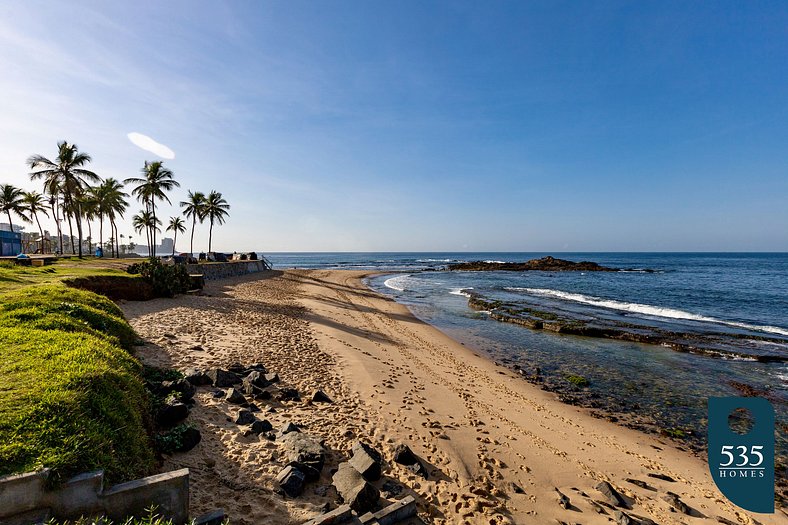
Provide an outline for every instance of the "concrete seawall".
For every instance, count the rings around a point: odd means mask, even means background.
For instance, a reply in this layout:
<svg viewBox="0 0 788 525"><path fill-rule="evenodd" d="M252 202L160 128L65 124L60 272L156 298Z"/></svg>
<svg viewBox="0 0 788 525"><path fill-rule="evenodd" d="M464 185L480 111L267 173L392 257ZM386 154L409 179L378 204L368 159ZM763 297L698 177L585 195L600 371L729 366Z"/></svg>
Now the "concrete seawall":
<svg viewBox="0 0 788 525"><path fill-rule="evenodd" d="M206 281L238 276L270 270L267 264L260 259L255 261L231 261L224 263L186 264L187 269L190 274L202 274Z"/></svg>
<svg viewBox="0 0 788 525"><path fill-rule="evenodd" d="M103 471L99 471L82 474L69 480L54 490L47 489L46 482L49 472L46 468L41 471L0 478L0 522L4 525L23 525L42 522L52 517L60 519L75 519L81 516L95 516L104 515L118 522L131 515L141 516L146 514L145 509L155 505L157 513L179 525L187 521L189 505L189 470L185 469L155 475L104 489Z"/></svg>

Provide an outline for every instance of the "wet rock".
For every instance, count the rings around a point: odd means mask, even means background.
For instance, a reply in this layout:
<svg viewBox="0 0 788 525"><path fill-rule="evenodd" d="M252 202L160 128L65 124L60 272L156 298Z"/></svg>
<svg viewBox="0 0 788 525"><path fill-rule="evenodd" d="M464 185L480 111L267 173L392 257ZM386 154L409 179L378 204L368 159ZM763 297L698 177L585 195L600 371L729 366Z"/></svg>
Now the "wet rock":
<svg viewBox="0 0 788 525"><path fill-rule="evenodd" d="M238 375L229 371L218 368L207 370L206 374L212 385L216 387L227 388L232 386L241 382Z"/></svg>
<svg viewBox="0 0 788 525"><path fill-rule="evenodd" d="M352 448L352 456L348 463L354 468L366 479L370 481L377 481L381 476L382 460L380 453L370 446L361 442L357 442Z"/></svg>
<svg viewBox="0 0 788 525"><path fill-rule="evenodd" d="M251 411L245 409L241 409L238 413L235 423L239 425L252 425L255 421L255 417Z"/></svg>
<svg viewBox="0 0 788 525"><path fill-rule="evenodd" d="M478 261L448 264L448 270L453 271L563 271L582 271L586 272L595 271L618 271L617 269L604 267L596 263L587 261L577 262L555 258L551 256L547 256L540 259L533 259L526 262L518 263L505 263Z"/></svg>
<svg viewBox="0 0 788 525"><path fill-rule="evenodd" d="M607 481L602 481L595 487L603 496L604 501L613 506L619 507L630 508L624 497L611 485Z"/></svg>
<svg viewBox="0 0 788 525"><path fill-rule="evenodd" d="M181 402L173 400L165 404L158 410L156 419L158 424L163 427L172 427L184 420L188 415L188 406Z"/></svg>
<svg viewBox="0 0 788 525"><path fill-rule="evenodd" d="M325 459L325 451L321 444L312 438L299 432L290 432L282 437L281 441L284 445L284 454L288 461L301 463L315 469L318 473L322 471Z"/></svg>
<svg viewBox="0 0 788 525"><path fill-rule="evenodd" d="M377 489L364 479L359 472L348 463L341 463L337 471L332 478L333 483L344 502L359 514L372 510L379 500L380 495Z"/></svg>
<svg viewBox="0 0 788 525"><path fill-rule="evenodd" d="M238 390L234 388L230 388L227 392L227 401L233 404L246 404L246 399L242 393Z"/></svg>
<svg viewBox="0 0 788 525"><path fill-rule="evenodd" d="M305 475L299 470L291 465L288 465L278 473L276 480L282 490L290 497L298 497L303 491L305 480Z"/></svg>
<svg viewBox="0 0 788 525"><path fill-rule="evenodd" d="M211 380L202 370L194 368L190 368L184 371L184 378L189 381L189 383L195 386L203 386L211 384Z"/></svg>
<svg viewBox="0 0 788 525"><path fill-rule="evenodd" d="M571 503L569 498L564 494L555 486L554 489L558 496L558 503L562 508L567 509L571 508Z"/></svg>

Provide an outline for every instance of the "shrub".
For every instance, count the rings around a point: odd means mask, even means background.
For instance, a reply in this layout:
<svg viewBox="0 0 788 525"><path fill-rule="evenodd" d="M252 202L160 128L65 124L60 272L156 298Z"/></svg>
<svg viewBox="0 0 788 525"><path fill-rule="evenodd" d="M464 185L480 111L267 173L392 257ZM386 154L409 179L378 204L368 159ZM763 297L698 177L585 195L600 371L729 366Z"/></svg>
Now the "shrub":
<svg viewBox="0 0 788 525"><path fill-rule="evenodd" d="M579 375L569 374L565 375L565 379L569 382L578 387L583 388L589 386L589 381L584 377Z"/></svg>
<svg viewBox="0 0 788 525"><path fill-rule="evenodd" d="M133 264L128 267L127 272L131 274L138 274L151 284L157 296L164 297L173 297L177 294L184 293L189 290L191 281L185 266L176 264L174 265L163 265L159 259L150 259L142 262Z"/></svg>

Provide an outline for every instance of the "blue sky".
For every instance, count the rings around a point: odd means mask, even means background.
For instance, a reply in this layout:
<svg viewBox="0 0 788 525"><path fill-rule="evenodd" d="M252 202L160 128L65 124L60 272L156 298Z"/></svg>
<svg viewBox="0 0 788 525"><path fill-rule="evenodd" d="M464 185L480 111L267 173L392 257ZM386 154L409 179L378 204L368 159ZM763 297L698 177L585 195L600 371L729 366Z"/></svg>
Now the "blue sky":
<svg viewBox="0 0 788 525"><path fill-rule="evenodd" d="M535 251L788 250L788 5L783 2L255 2L28 2L0 3L0 180L33 189L24 162L31 153L54 155L57 141L66 138L94 157L93 170L120 179L136 175L145 160L158 159L128 142L127 133L140 132L173 149L177 158L165 162L183 185L171 198L178 202L187 189L222 191L233 208L229 222L217 230L213 246L222 250ZM197 228L196 250L207 247L207 227ZM177 213L164 205L161 216Z"/></svg>

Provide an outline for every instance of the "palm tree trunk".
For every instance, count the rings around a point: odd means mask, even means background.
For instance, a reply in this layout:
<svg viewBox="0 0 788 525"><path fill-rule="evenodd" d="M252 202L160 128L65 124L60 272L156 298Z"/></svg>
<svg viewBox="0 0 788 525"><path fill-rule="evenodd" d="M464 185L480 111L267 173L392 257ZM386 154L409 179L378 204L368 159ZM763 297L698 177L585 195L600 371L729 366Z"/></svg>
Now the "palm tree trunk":
<svg viewBox="0 0 788 525"><path fill-rule="evenodd" d="M43 256L44 252L44 239L43 230L40 223L39 219L35 210L33 210L33 214L34 216L39 229L41 241L41 253Z"/></svg>
<svg viewBox="0 0 788 525"><path fill-rule="evenodd" d="M113 257L118 258L120 254L119 251L119 237L117 229L114 219L115 218L111 218L111 227L114 232L114 236L115 242L113 246Z"/></svg>
<svg viewBox="0 0 788 525"><path fill-rule="evenodd" d="M99 213L100 227L100 240L99 245L102 249L102 253L104 248L103 245L103 214Z"/></svg>
<svg viewBox="0 0 788 525"><path fill-rule="evenodd" d="M87 223L88 227L88 239L90 239L88 242L88 251L92 253L92 241L93 239L92 234L92 230L90 221L88 219Z"/></svg>
<svg viewBox="0 0 788 525"><path fill-rule="evenodd" d="M10 211L10 209L8 209L6 210L9 222L10 231L13 233L13 226Z"/></svg>
<svg viewBox="0 0 788 525"><path fill-rule="evenodd" d="M173 248L172 255L174 258L175 253L175 249L177 240L177 230L174 231Z"/></svg>
<svg viewBox="0 0 788 525"><path fill-rule="evenodd" d="M208 252L209 254L212 250L211 251L212 234L213 220L210 221L209 236L209 248Z"/></svg>
<svg viewBox="0 0 788 525"><path fill-rule="evenodd" d="M188 256L193 257L193 242L194 234L196 223L196 215L193 215L193 223L191 232L190 247L190 252Z"/></svg>
<svg viewBox="0 0 788 525"><path fill-rule="evenodd" d="M153 257L156 258L156 226L157 226L155 210L155 203L152 203L151 207L152 209L153 222L152 227L152 241Z"/></svg>
<svg viewBox="0 0 788 525"><path fill-rule="evenodd" d="M81 209L78 203L76 207L75 219L77 224L78 236L79 237L78 242L79 242L78 246L79 258L83 258L82 242L83 238L82 227L82 218Z"/></svg>
<svg viewBox="0 0 788 525"><path fill-rule="evenodd" d="M74 239L73 232L72 216L71 212L66 212L67 218L68 216L69 230L69 243L71 247L72 255L76 255L76 253L73 240Z"/></svg>

